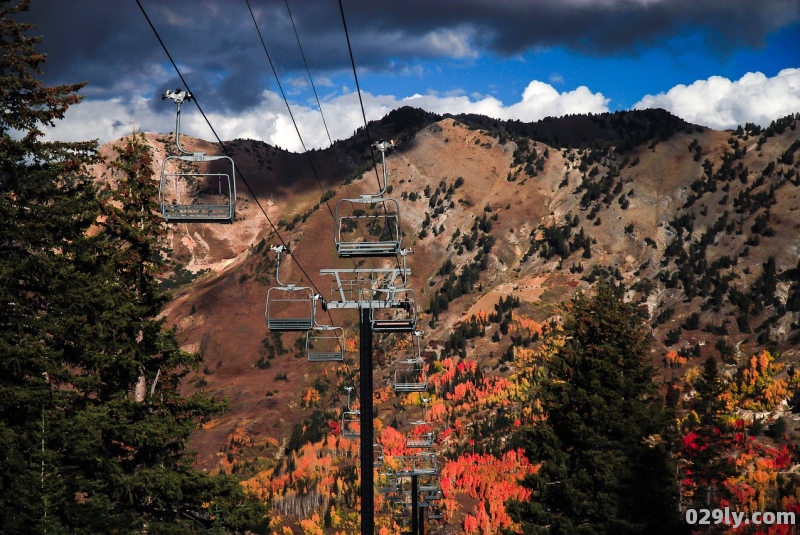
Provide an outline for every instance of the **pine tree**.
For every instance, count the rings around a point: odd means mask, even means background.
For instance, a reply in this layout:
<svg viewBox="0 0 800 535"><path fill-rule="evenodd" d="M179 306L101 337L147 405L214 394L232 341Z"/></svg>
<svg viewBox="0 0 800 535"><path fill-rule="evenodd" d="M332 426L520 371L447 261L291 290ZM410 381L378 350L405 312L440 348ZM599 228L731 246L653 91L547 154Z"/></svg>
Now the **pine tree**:
<svg viewBox="0 0 800 535"><path fill-rule="evenodd" d="M734 473L734 468L730 460L730 452L733 445L730 435L722 432L723 426L722 420L725 413L725 408L721 398L725 388L714 357L709 357L705 362L701 376L696 385L697 395L695 399L694 409L699 418L699 425L685 437L682 455L689 469L688 479L693 483L693 495L690 505L700 508L707 508L719 503L720 498L729 498L723 482Z"/></svg>
<svg viewBox="0 0 800 535"><path fill-rule="evenodd" d="M83 84L47 88L35 78L45 57L32 49L41 39L25 37L32 26L16 22L11 16L27 10L27 1L13 7L0 0L0 88L5 112L0 116L0 366L0 533L183 533L211 530L223 525L227 530L265 529L265 505L247 498L235 479L210 476L192 469L193 456L186 451L188 437L201 417L224 410L225 405L198 393L185 399L177 390L181 379L201 362L199 357L179 350L174 331L166 330L158 315L167 298L157 291L155 275L161 268L156 242L161 231L153 203L155 195L149 152L136 138L130 138L120 147L116 173L99 195L85 167L97 161L95 142L65 143L42 141L41 126L62 118L68 106L80 100L75 93Z"/></svg>
<svg viewBox="0 0 800 535"><path fill-rule="evenodd" d="M514 504L509 508L516 520L521 521L525 533L609 533L678 533L677 490L667 442L664 438L668 423L663 403L652 380L654 371L648 360L647 342L634 308L619 301L610 285L600 284L593 299L580 294L568 307L562 332L548 335L563 337L563 344L550 361L548 380L543 382L540 393L547 421L525 431L525 445L530 458L542 462L540 471L524 481L534 492L531 502Z"/></svg>

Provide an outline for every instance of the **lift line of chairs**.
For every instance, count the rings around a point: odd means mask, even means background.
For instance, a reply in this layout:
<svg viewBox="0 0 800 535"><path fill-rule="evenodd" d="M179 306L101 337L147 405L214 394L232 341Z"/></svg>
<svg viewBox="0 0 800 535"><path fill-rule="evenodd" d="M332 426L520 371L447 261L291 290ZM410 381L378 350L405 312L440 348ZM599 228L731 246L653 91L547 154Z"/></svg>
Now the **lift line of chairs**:
<svg viewBox="0 0 800 535"><path fill-rule="evenodd" d="M350 404L353 387L347 385L344 389L348 391L347 406L347 410L342 412L341 437L349 439L360 439L360 410L352 408ZM381 444L373 443L373 467L378 469L382 468L385 459L384 454L384 449Z"/></svg>
<svg viewBox="0 0 800 535"><path fill-rule="evenodd" d="M180 131L181 104L193 100L190 92L177 89L163 93L162 100L171 99L176 105L175 146L178 154L168 155L162 163L158 198L161 214L166 222L206 223L235 221L236 205L235 165L231 157L188 151L181 146ZM402 230L398 200L387 197L387 176L384 153L395 143L381 140L372 145L382 154L383 182L379 181L380 192L342 200L336 203L334 240L339 258L366 257L403 257L403 264L409 251L401 249ZM326 310L326 300L309 287L280 282L279 271L281 253L290 253L283 245L270 247L277 254L276 279L278 285L268 289L265 317L270 331L304 331L306 355L309 361L343 361L345 353L345 331L340 327L317 323L316 312L318 302ZM405 268L402 287L366 287L367 298L380 306L370 306L371 327L374 332L411 333L410 357L397 362L394 372L394 389L396 393L425 392L428 386L420 339L423 333L416 330L418 311L415 292L405 287ZM429 451L395 458L400 462L400 470L380 472L376 487L378 492L390 494L396 519L405 523L410 517L410 486L404 478L413 475L421 477L418 489L423 499L417 506L428 508L428 519L442 519L438 504L441 497L436 454ZM350 400L353 387L345 387L348 392L347 409L342 414L341 436L351 439L360 438L360 411L351 407ZM407 433L406 448L430 449L433 445L433 432L429 431ZM383 445L373 444L374 468L382 468L385 460ZM427 397L423 419L410 424L415 426L427 425ZM359 295L363 295L365 288L359 288ZM362 226L366 228L369 238L364 234Z"/></svg>
<svg viewBox="0 0 800 535"><path fill-rule="evenodd" d="M331 325L320 324L317 320L317 307L319 303L323 311L327 310L327 300L308 286L285 283L280 280L280 267L281 255L288 252L283 245L270 247L277 254L276 271L277 286L269 287L267 294L265 317L268 328L272 331L304 331L306 335L305 350L309 361L343 361L345 353L345 338L343 328ZM408 288L390 288L366 289L384 308L370 307L371 326L374 332L414 333L418 318L417 306L415 293ZM420 369L414 370L414 366L418 367L421 360L418 355L416 359L410 359L404 363L410 368L404 375L398 371L398 378L420 373ZM398 386L397 391L423 391L427 388L427 384L422 386L414 385Z"/></svg>
<svg viewBox="0 0 800 535"><path fill-rule="evenodd" d="M318 302L325 310L326 304L324 298L313 291L311 287L281 282L279 273L281 256L286 250L284 245L270 247L277 254L276 275L277 286L268 288L265 317L269 329L273 331L305 331L305 350L308 360L316 362L335 361L343 361L345 353L345 338L343 328L331 325L319 324L316 320L316 311Z"/></svg>
<svg viewBox="0 0 800 535"><path fill-rule="evenodd" d="M393 376L395 393L426 392L428 387L424 360L421 356L421 331L417 330L418 308L414 291L405 287L406 282L405 257L410 251L401 249L402 228L397 200L385 197L387 186L385 152L393 143L380 141L372 145L382 153L383 176L379 192L341 200L336 203L334 241L340 258L363 257L403 257L403 285L377 283L373 275L367 280L340 281L340 270L330 270L336 278L336 287L331 290L331 300L346 287L347 294L369 302L371 328L375 332L410 333L410 356L396 363ZM317 304L326 312L328 302L310 287L281 282L279 272L281 255L290 252L283 246L272 246L277 255L276 284L268 290L265 317L269 329L273 331L306 331L306 355L310 361L344 360L345 342L343 328L317 323ZM437 455L429 450L434 444L434 435L429 428L419 432L427 424L427 397L422 420L410 422L416 429L406 435L406 448L423 450L419 454L394 457L400 464L397 470L381 470L386 462L382 444L373 444L374 468L380 470L376 487L378 492L389 494L389 500L395 504L393 513L398 521L404 522L410 518L411 492L408 477L417 476L422 499L417 505L427 509L429 519L435 520L443 518L438 506L441 495L438 477ZM360 411L351 407L352 387L348 386L347 406L341 416L341 437L349 439L360 439Z"/></svg>
<svg viewBox="0 0 800 535"><path fill-rule="evenodd" d="M427 420L427 406L430 399L426 397L421 400L423 404L423 418L408 423L416 428L406 435L406 448L427 450L414 455L394 456L394 467L379 472L376 487L377 492L387 495L387 502L391 505L393 518L401 527L406 527L410 524L413 504L411 476L416 476L418 483L416 491L420 494L417 507L426 509L428 520L441 520L443 515L439 504L443 496L440 485L438 457L431 449L434 443L434 434L430 429L430 424Z"/></svg>

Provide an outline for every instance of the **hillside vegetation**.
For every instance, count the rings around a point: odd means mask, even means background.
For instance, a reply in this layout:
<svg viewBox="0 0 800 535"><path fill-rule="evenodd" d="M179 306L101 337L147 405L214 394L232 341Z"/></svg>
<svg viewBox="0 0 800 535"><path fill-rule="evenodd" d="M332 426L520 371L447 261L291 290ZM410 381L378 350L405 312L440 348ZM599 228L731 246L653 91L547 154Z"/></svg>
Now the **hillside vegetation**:
<svg viewBox="0 0 800 535"><path fill-rule="evenodd" d="M746 509L794 510L794 481L786 473L795 463L795 365L800 334L800 236L797 116L789 116L763 128L751 124L726 133L690 125L660 110L548 119L530 124L463 116L444 118L405 108L369 125L372 136L401 140L386 160L392 196L400 200L406 245L414 249L410 287L416 288L423 310L424 354L429 364L429 415L438 437L436 450L448 459L443 472L446 524L464 531L518 529L520 518L509 514L508 499L536 500L537 490L519 483L546 461L522 441L520 430L536 428L546 412L537 393L549 373L545 354L572 298L602 283L628 305L640 322L656 394L676 422L654 435L679 473L669 484L679 487L682 508L728 503ZM190 284L171 277L174 298L164 313L185 347L202 351L206 369L188 378L185 388L227 396L232 411L208 421L193 438L200 466L237 475L246 487L272 503L274 529L349 531L357 526L356 444L338 435L346 385L356 385L358 372L353 358L338 366L307 362L297 337L267 332L263 318L266 291L274 279L274 257L267 246L278 242L251 198L241 195L240 220L229 226L170 225L164 253ZM319 269L354 265L335 256L331 209L338 200L374 190L374 172L362 131L313 156L325 170L318 185L301 157L247 139L231 142L238 162L295 257L282 265L282 278L329 288ZM377 342L375 382L376 426L388 455L401 454L406 424L422 415L421 396L396 397L391 387L392 362L402 356L407 343L398 336L382 336ZM333 319L347 329L350 351L357 352L356 317L345 312L333 312ZM722 465L714 475L691 468L700 450ZM712 455L700 442L710 428L717 433ZM361 267L392 265L382 260L365 260ZM719 390L712 396L702 393L711 383ZM747 458L776 459L764 465ZM389 515L379 521L390 530Z"/></svg>

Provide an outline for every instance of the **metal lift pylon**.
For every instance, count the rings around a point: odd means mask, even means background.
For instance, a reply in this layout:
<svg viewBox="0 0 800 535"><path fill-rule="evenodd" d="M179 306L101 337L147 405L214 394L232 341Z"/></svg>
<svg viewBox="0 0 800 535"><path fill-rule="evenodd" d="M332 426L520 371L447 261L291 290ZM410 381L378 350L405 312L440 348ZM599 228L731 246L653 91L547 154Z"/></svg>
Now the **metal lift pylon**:
<svg viewBox="0 0 800 535"><path fill-rule="evenodd" d="M361 475L360 493L361 503L361 518L362 522L361 531L362 535L374 535L374 492L373 469L374 462L373 455L374 432L373 419L373 376L372 372L373 336L370 318L370 309L365 307L359 310L360 318L360 392L361 410L360 417L361 439L360 443Z"/></svg>

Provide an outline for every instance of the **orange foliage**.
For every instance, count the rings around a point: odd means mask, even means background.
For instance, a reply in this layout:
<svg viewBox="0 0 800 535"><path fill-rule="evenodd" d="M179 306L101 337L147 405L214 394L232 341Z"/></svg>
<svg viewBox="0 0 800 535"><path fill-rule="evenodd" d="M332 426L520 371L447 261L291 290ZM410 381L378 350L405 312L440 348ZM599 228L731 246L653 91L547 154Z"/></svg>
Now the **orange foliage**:
<svg viewBox="0 0 800 535"><path fill-rule="evenodd" d="M380 433L379 443L383 445L385 455L390 456L403 455L405 452L405 435L401 433L391 426L386 426Z"/></svg>
<svg viewBox="0 0 800 535"><path fill-rule="evenodd" d="M345 337L345 353L359 353L359 345L358 340L355 336Z"/></svg>
<svg viewBox="0 0 800 535"><path fill-rule="evenodd" d="M723 500L723 507L727 505L751 513L756 511L800 509L797 495L780 497L778 473L787 471L792 465L791 454L786 446L778 448L750 441L746 450L739 452L734 458L734 465L740 473L727 479L724 484L733 499L732 504Z"/></svg>
<svg viewBox="0 0 800 535"><path fill-rule="evenodd" d="M302 394L301 407L313 407L318 405L321 399L319 392L313 387L308 387L303 390Z"/></svg>
<svg viewBox="0 0 800 535"><path fill-rule="evenodd" d="M518 335L530 338L534 337L534 335L541 335L543 331L542 324L523 316L515 318L510 327L510 331L518 333Z"/></svg>
<svg viewBox="0 0 800 535"><path fill-rule="evenodd" d="M311 518L306 519L299 522L299 523L304 535L325 535L321 525L321 521L318 514L314 513Z"/></svg>
<svg viewBox="0 0 800 535"><path fill-rule="evenodd" d="M478 364L473 360L460 360L458 363L450 356L438 363L440 370L429 375L428 380L429 385L433 385L437 393L444 394L444 398L452 403L453 410L465 412L476 409L510 405L512 400L516 400L520 390L517 382L498 376L489 376L479 373ZM445 409L438 409L434 414L438 417L444 414ZM431 408L432 413L435 403Z"/></svg>
<svg viewBox="0 0 800 535"><path fill-rule="evenodd" d="M377 405L381 404L387 401L391 398L393 394L393 390L392 386L388 385L378 389L373 392L373 404Z"/></svg>
<svg viewBox="0 0 800 535"><path fill-rule="evenodd" d="M524 500L530 499L530 491L522 487L519 483L522 478L537 471L539 465L532 465L520 450L506 452L500 459L490 455L480 454L466 454L453 461L447 461L441 472L441 488L446 499L451 499L458 493L466 494L481 503L465 518L464 529L468 534L480 529L480 533L489 533L507 529L518 532L519 526L513 523L505 508L505 504L509 499ZM489 514L485 513L488 507Z"/></svg>
<svg viewBox="0 0 800 535"><path fill-rule="evenodd" d="M667 364L669 368L676 368L687 363L687 359L679 354L675 350L668 352L665 358Z"/></svg>

